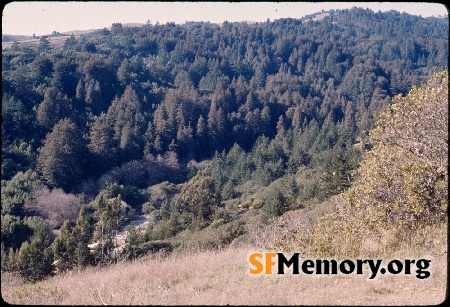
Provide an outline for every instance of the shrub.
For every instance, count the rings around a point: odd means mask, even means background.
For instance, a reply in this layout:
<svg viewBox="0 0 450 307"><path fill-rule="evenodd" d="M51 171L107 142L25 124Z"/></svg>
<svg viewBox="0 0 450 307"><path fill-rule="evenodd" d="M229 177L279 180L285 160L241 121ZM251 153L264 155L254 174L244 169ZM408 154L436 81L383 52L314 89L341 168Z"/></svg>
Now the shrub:
<svg viewBox="0 0 450 307"><path fill-rule="evenodd" d="M82 200L74 194L66 193L61 189L55 188L51 190L44 186L40 186L32 189L32 198L25 203L24 210L30 215L37 215L42 217L50 226L53 229L59 228L63 223L66 218L73 222L76 220Z"/></svg>
<svg viewBox="0 0 450 307"><path fill-rule="evenodd" d="M376 127L371 131L369 136L373 146L361 162L357 179L351 188L331 199L336 203L335 210L319 217L317 223L300 225L282 240L276 239L274 246L296 246L301 249L309 247L311 253L321 257L338 256L354 257L360 254L365 241L370 240L381 242L386 233L395 232L402 236L407 236L415 233L426 227L447 222L448 193L448 73L445 71L437 74L421 87L414 87L406 97L397 96L393 100L393 104L381 115Z"/></svg>

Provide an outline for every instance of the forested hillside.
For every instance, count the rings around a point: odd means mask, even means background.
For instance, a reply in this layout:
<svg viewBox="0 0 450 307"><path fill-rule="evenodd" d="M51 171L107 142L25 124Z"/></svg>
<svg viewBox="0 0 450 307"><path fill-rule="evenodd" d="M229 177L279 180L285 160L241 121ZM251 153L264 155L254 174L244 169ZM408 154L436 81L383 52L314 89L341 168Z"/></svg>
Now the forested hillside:
<svg viewBox="0 0 450 307"><path fill-rule="evenodd" d="M396 95L406 95L413 86L425 83L431 75L448 67L448 19L424 18L393 11L383 13L356 8L349 10L337 10L320 20L283 19L254 24L225 22L220 25L204 22L173 23L128 27L119 23L86 35L69 37L61 48L51 48L45 36L38 45L15 44L2 52L2 270L19 271L30 280L37 280L50 273L54 259L60 271L115 262L119 258L133 259L145 253L180 248L218 248L238 239L244 240L250 229L288 211L324 201L347 190L358 177L357 168L362 154L374 145L367 132ZM130 228L125 247L118 251L115 237L122 223L131 220L134 213L148 215L150 222L144 234ZM87 247L97 242L93 254Z"/></svg>

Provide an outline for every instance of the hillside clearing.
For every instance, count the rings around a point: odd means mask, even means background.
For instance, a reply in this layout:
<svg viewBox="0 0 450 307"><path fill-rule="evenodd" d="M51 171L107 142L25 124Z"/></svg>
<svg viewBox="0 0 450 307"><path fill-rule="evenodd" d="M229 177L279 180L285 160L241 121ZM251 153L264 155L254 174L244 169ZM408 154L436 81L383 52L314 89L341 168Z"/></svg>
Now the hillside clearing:
<svg viewBox="0 0 450 307"><path fill-rule="evenodd" d="M444 301L446 292L446 253L432 258L431 277L423 280L417 279L414 275L404 276L383 275L371 280L365 275L334 276L326 275L289 275L282 276L268 275L254 276L249 274L248 256L254 249L241 247L225 249L220 251L207 251L196 254L172 256L165 258L143 259L130 263L124 263L104 269L88 269L80 273L76 272L54 277L41 283L10 288L2 283L2 296L5 301L12 304L99 305L104 304L119 305L134 304L155 305L203 304L214 305L271 305L431 305L438 304Z"/></svg>

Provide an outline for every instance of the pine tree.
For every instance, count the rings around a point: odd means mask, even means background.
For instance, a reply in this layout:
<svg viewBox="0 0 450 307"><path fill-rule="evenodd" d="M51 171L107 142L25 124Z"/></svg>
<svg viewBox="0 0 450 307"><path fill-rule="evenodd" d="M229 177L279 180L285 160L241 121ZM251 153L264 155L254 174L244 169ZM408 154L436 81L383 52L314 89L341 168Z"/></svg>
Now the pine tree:
<svg viewBox="0 0 450 307"><path fill-rule="evenodd" d="M94 215L97 220L94 236L94 240L99 242L99 255L98 255L100 263L104 263L110 261L116 261L116 255L113 253L115 245L114 239L117 235L121 219L120 213L121 199L120 194L117 198L111 199L107 199L108 196L106 191L102 191L96 198L97 208Z"/></svg>
<svg viewBox="0 0 450 307"><path fill-rule="evenodd" d="M51 248L45 245L44 242L40 236L34 236L31 243L25 242L22 245L19 251L17 259L17 264L20 274L28 280L34 282L41 280L52 272L53 253Z"/></svg>
<svg viewBox="0 0 450 307"><path fill-rule="evenodd" d="M16 256L12 247L9 248L7 254L5 250L3 242L2 241L1 250L1 271L4 272L12 272L17 270L16 257Z"/></svg>
<svg viewBox="0 0 450 307"><path fill-rule="evenodd" d="M45 53L49 51L50 49L50 39L46 36L42 36L39 41L39 45L38 49L40 53Z"/></svg>
<svg viewBox="0 0 450 307"><path fill-rule="evenodd" d="M143 240L143 236L139 233L134 225L131 225L128 230L128 234L125 242L124 251L123 251L126 255L127 259L132 260L137 258L138 254L139 247Z"/></svg>
<svg viewBox="0 0 450 307"><path fill-rule="evenodd" d="M62 188L67 191L82 179L84 168L83 169L84 146L80 130L77 127L70 119L63 119L53 128L52 132L47 135L43 146L40 150L37 160L37 167L46 181L49 185Z"/></svg>
<svg viewBox="0 0 450 307"><path fill-rule="evenodd" d="M277 134L283 133L283 132L286 128L285 120L284 119L283 115L281 115L278 119L276 128L277 130Z"/></svg>
<svg viewBox="0 0 450 307"><path fill-rule="evenodd" d="M210 149L207 145L207 128L206 123L202 115L200 115L196 126L195 143L195 147L196 155L197 159L200 159L209 155L210 151Z"/></svg>
<svg viewBox="0 0 450 307"><path fill-rule="evenodd" d="M12 247L11 247L8 252L8 265L7 268L9 269L7 270L12 272L17 270L17 264L16 255Z"/></svg>
<svg viewBox="0 0 450 307"><path fill-rule="evenodd" d="M72 231L73 236L76 242L80 242L86 244L86 246L89 242L91 238L91 225L86 214L86 211L84 207L81 207L79 213L76 223Z"/></svg>
<svg viewBox="0 0 450 307"><path fill-rule="evenodd" d="M81 79L80 78L76 86L74 104L74 108L77 112L84 113L86 108L86 93L84 85Z"/></svg>
<svg viewBox="0 0 450 307"><path fill-rule="evenodd" d="M98 117L97 117L90 129L89 137L90 141L88 145L89 152L93 154L93 161L95 161L92 166L96 173L102 173L106 171L110 168L115 165L116 161L116 150L117 146L113 138L113 131L107 121L104 112Z"/></svg>
<svg viewBox="0 0 450 307"><path fill-rule="evenodd" d="M229 140L227 138L226 120L224 111L221 106L217 108L216 104L212 103L208 115L207 125L210 139L211 141L211 147L212 151L216 150L220 151L226 147Z"/></svg>
<svg viewBox="0 0 450 307"><path fill-rule="evenodd" d="M30 246L29 244L26 240L21 246L18 253L17 258L17 267L19 271L22 276L26 277L31 275L31 271L30 267L31 261L33 261L30 256Z"/></svg>
<svg viewBox="0 0 450 307"><path fill-rule="evenodd" d="M61 235L56 238L53 245L53 251L55 259L58 263L57 266L59 271L63 272L67 270L71 270L74 267L75 259L74 260L76 246L77 244L72 234L72 228L68 219L66 219L63 224L61 228Z"/></svg>
<svg viewBox="0 0 450 307"><path fill-rule="evenodd" d="M135 91L128 85L120 98L116 97L109 108L106 115L106 119L113 129L113 138L119 145L124 160L139 159L143 153L143 145L144 145L140 136L145 132L145 124L138 97Z"/></svg>
<svg viewBox="0 0 450 307"><path fill-rule="evenodd" d="M122 61L122 62L117 72L117 76L119 81L121 82L122 86L130 85L133 79L131 78L132 72L129 62L126 58Z"/></svg>
<svg viewBox="0 0 450 307"><path fill-rule="evenodd" d="M160 135L157 135L153 143L152 149L153 148L152 152L156 154L161 154L163 151L163 144Z"/></svg>
<svg viewBox="0 0 450 307"><path fill-rule="evenodd" d="M180 158L186 158L187 160L191 160L194 156L194 148L193 131L191 127L189 126L187 127L183 125L179 127L177 134L177 142L179 146L178 150Z"/></svg>
<svg viewBox="0 0 450 307"><path fill-rule="evenodd" d="M271 126L271 122L270 124L271 119L270 108L269 109L268 105L265 105L262 110L261 113L261 120L263 125L262 132L263 130L263 135L268 136L268 137L272 135Z"/></svg>
<svg viewBox="0 0 450 307"><path fill-rule="evenodd" d="M352 149L347 146L346 144L338 143L333 149L325 162L323 175L321 177L322 183L322 194L325 199L331 196L342 192L351 186L352 179L352 170L356 168L356 156Z"/></svg>
<svg viewBox="0 0 450 307"><path fill-rule="evenodd" d="M76 244L74 255L74 266L79 269L80 269L92 262L92 255L88 247L91 237L91 229L92 227L86 215L84 207L83 206L80 210L75 226L72 231L72 235Z"/></svg>
<svg viewBox="0 0 450 307"><path fill-rule="evenodd" d="M86 112L91 114L92 115L99 115L100 113L105 111L104 108L104 101L101 89L100 84L99 82L93 79L91 79L85 83L87 83L87 85L85 85L86 89L85 99L87 104L86 111Z"/></svg>
<svg viewBox="0 0 450 307"><path fill-rule="evenodd" d="M84 103L85 103L86 97L86 92L84 84L80 78L79 80L76 89L76 96L75 96L79 104Z"/></svg>
<svg viewBox="0 0 450 307"><path fill-rule="evenodd" d="M262 215L261 218L264 223L268 223L270 219L270 218L282 215L288 208L287 200L286 199L284 195L278 190L276 190L274 194L272 194L265 200L262 211Z"/></svg>
<svg viewBox="0 0 450 307"><path fill-rule="evenodd" d="M54 88L48 88L45 92L44 99L38 107L36 115L36 120L38 125L46 132L52 129L56 123L58 123L62 119L67 117L68 118L72 115L71 104L70 100L63 93L59 92Z"/></svg>
<svg viewBox="0 0 450 307"><path fill-rule="evenodd" d="M153 143L155 138L153 126L150 120L148 123L148 125L146 131L143 138L144 140L144 156L146 156L153 153Z"/></svg>

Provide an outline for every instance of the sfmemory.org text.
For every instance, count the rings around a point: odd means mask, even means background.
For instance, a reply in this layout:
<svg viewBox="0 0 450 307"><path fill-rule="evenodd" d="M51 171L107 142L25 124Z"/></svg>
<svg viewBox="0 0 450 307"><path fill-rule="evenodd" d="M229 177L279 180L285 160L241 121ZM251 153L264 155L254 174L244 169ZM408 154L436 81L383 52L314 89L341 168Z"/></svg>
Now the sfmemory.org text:
<svg viewBox="0 0 450 307"><path fill-rule="evenodd" d="M335 260L317 259L300 259L300 253L295 253L289 258L282 253L266 253L254 253L249 256L249 261L252 266L250 269L250 274L273 274L273 268L276 264L277 270L277 274L281 275L285 274L285 269L287 269L293 274L314 274L318 275L323 274L327 275L340 274L361 274L370 273L370 279L374 278L380 273L381 275L388 274L394 274L392 275L403 274L408 275L415 274L417 279L424 279L429 278L430 274L428 270L432 260L424 259L389 260L385 266L382 259L369 259L343 260L339 261Z"/></svg>

